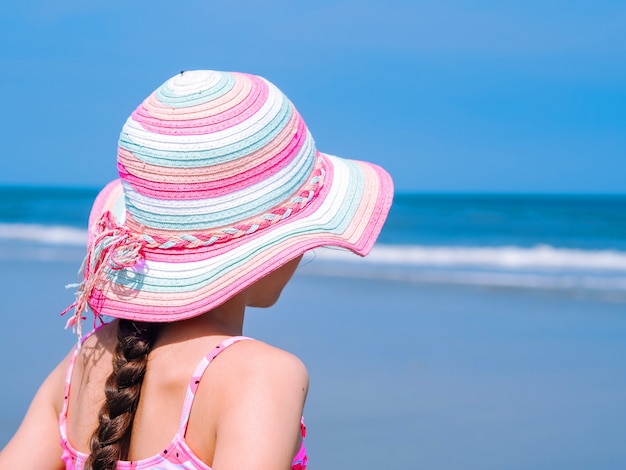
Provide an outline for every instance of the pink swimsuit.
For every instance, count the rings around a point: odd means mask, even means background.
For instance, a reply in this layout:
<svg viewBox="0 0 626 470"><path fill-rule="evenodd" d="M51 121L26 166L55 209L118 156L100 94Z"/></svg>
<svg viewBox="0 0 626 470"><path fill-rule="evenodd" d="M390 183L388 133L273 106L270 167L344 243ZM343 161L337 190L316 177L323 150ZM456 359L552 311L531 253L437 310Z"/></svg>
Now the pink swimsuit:
<svg viewBox="0 0 626 470"><path fill-rule="evenodd" d="M232 337L219 344L208 353L197 366L190 381L185 398L178 432L166 449L152 457L135 461L120 461L117 466L118 470L134 469L139 470L143 469L176 470L190 469L211 470L209 466L200 460L187 445L185 441L185 435L191 409L197 388L204 372L213 359L222 351L231 345L241 340L250 339L245 337ZM66 425L71 376L78 351L78 347L74 353L67 372L65 390L65 399L63 409L60 416L60 428L63 452L62 458L66 465L66 470L83 470L88 455L78 451L68 442ZM304 445L305 429L303 422L301 426L303 439L302 445L292 464L292 470L305 470L307 463L306 449Z"/></svg>

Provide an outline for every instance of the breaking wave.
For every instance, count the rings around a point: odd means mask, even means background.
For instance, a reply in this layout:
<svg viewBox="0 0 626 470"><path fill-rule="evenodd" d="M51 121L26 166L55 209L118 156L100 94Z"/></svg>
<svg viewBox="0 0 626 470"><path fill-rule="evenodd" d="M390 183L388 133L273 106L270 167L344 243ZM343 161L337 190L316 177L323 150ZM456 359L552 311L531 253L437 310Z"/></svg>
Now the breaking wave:
<svg viewBox="0 0 626 470"><path fill-rule="evenodd" d="M589 250L557 248L545 245L540 245L528 248L515 246L495 247L419 246L413 245L376 245L370 254L362 262L387 265L492 268L510 269L593 270L626 271L626 252L607 250ZM325 260L333 260L345 262L360 260L343 250L329 249L321 249L316 251L316 257Z"/></svg>
<svg viewBox="0 0 626 470"><path fill-rule="evenodd" d="M35 224L3 224L0 224L0 239L30 242L35 242L44 244L59 245L85 246L87 238L87 230L66 226L54 226Z"/></svg>

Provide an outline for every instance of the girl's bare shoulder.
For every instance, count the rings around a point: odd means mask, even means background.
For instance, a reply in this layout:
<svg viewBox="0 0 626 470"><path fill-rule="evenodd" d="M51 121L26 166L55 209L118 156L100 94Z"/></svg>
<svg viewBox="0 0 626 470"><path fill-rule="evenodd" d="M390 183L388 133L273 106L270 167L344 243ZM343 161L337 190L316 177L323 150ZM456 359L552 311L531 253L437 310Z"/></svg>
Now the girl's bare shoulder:
<svg viewBox="0 0 626 470"><path fill-rule="evenodd" d="M216 360L213 366L221 377L222 383L237 395L245 395L253 390L257 396L264 391L276 397L296 391L305 396L308 389L309 376L305 365L296 355L258 340L251 341L241 341L233 345L223 352L221 360Z"/></svg>
<svg viewBox="0 0 626 470"><path fill-rule="evenodd" d="M234 366L242 369L247 373L254 375L257 373L283 376L296 379L308 378L308 372L302 360L294 354L261 341L257 340L251 341L241 341L231 350L231 354Z"/></svg>
<svg viewBox="0 0 626 470"><path fill-rule="evenodd" d="M212 365L216 367L219 382L219 408L215 409L216 427L216 444L213 462L214 468L288 468L295 454L300 447L302 435L300 425L308 388L308 373L302 361L293 354L257 340L238 342L223 352Z"/></svg>

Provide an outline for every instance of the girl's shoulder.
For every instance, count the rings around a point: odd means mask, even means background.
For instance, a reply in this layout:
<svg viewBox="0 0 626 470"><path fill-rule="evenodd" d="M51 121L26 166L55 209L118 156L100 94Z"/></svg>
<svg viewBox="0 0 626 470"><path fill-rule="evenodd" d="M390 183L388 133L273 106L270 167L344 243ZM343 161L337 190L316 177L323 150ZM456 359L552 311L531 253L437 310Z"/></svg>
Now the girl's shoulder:
<svg viewBox="0 0 626 470"><path fill-rule="evenodd" d="M190 431L197 436L201 430L199 423L215 420L216 437L215 460L210 459L216 468L224 462L237 462L237 468L258 468L259 461L267 468L285 468L301 446L301 420L308 387L308 373L303 363L296 355L258 340L237 342L226 349L212 362L209 368L214 368L205 382L206 387L199 401L205 405L196 408L196 421L192 419Z"/></svg>
<svg viewBox="0 0 626 470"><path fill-rule="evenodd" d="M235 382L239 388L247 386L257 388L261 386L272 388L277 384L283 385L288 382L298 386L308 388L308 372L302 360L292 353L258 340L251 341L241 341L223 353L222 361L216 361L215 368L221 367L228 371L231 381Z"/></svg>

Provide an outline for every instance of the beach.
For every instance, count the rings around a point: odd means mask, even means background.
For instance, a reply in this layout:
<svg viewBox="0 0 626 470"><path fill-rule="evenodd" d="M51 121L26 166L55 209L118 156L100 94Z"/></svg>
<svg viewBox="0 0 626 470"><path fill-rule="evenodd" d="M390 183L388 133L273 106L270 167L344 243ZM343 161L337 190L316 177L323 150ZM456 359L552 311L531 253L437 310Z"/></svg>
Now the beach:
<svg viewBox="0 0 626 470"><path fill-rule="evenodd" d="M235 290L319 242L340 244L308 251L274 307L247 311L243 334L293 353L306 365L311 380L304 414L309 470L626 470L626 1L528 2L423 1L259 2L134 2L24 1L2 3L3 156L0 177L0 286L4 317L1 329L0 451L15 433L42 381L78 344L77 334L64 326L89 297L98 310L104 294L111 312L167 313L168 318L198 314L235 320L211 310ZM92 312L87 312L82 333L93 331ZM76 288L84 290L76 309L60 314L75 302ZM77 274L87 252L87 280ZM262 438L273 445L270 419ZM179 357L174 357L167 372L174 378ZM141 457L134 441L129 456ZM351 245L364 259L341 248Z"/></svg>
<svg viewBox="0 0 626 470"><path fill-rule="evenodd" d="M345 271L321 258L305 260L277 304L269 310L250 310L244 333L297 354L308 366L311 382L305 414L311 468L555 469L617 469L626 467L626 360L626 304L582 295L576 291L447 284L396 279L348 276ZM76 246L52 247L5 241L0 248L0 271L6 322L0 333L5 383L0 401L0 445L4 445L15 430L40 382L77 340L58 315L72 300L72 293L62 287L75 278L83 251Z"/></svg>

